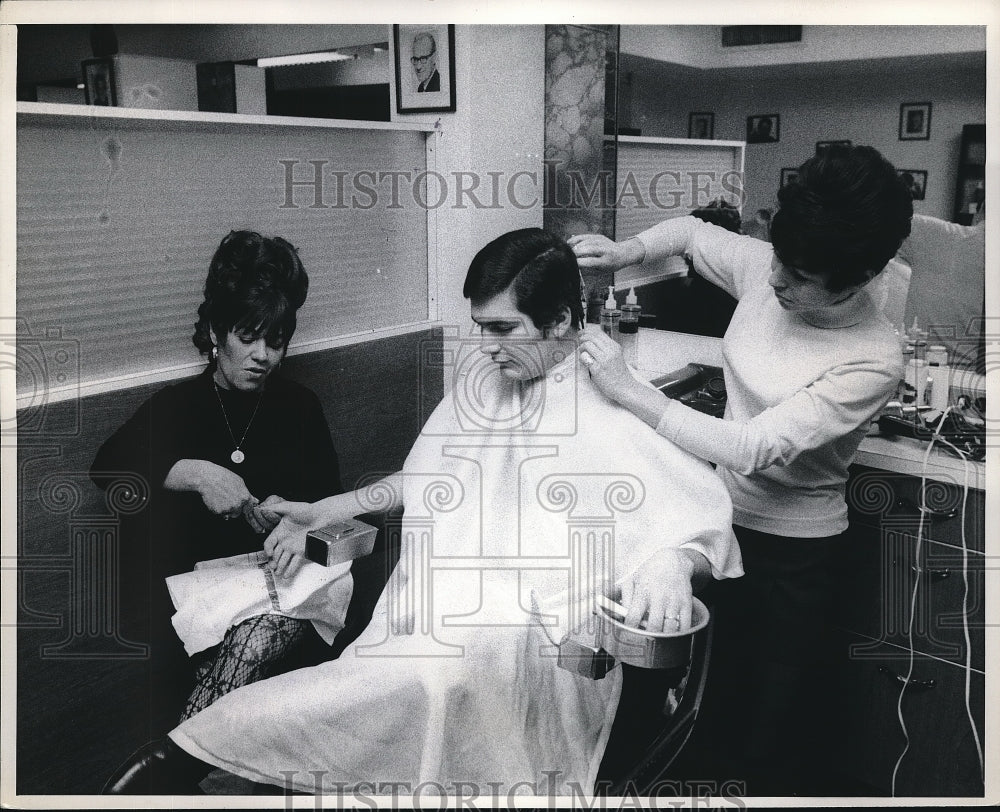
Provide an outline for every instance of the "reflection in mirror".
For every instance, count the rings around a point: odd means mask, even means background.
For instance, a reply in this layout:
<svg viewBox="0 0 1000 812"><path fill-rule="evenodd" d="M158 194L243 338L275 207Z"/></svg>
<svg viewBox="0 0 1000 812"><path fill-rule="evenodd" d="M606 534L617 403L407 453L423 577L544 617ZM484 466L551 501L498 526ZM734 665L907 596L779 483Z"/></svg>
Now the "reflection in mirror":
<svg viewBox="0 0 1000 812"><path fill-rule="evenodd" d="M963 342L977 344L981 329L984 293L984 226L971 230L961 184L984 184L982 167L963 164L963 131L985 121L986 63L984 26L807 26L801 26L798 41L745 44L755 38L740 37L736 46L727 46L722 26L621 26L618 121L644 136L686 140L691 133L691 115L711 116L714 140L746 142L748 122L773 121L770 139L746 144L739 230L766 241L781 182L791 179L802 162L816 153L818 142L843 141L872 146L898 168L918 172L924 182L915 201L913 234L896 258L911 270L908 291L873 291L880 300L898 305L889 317L899 327L910 327L915 316L924 328L937 327L937 337L955 347ZM687 278L655 281L637 290L645 312L656 313L658 327L700 333L699 325L719 326L715 304L691 298L691 280ZM900 137L901 105L927 110L926 138ZM663 211L664 218L688 211ZM633 235L620 231L619 241Z"/></svg>
<svg viewBox="0 0 1000 812"><path fill-rule="evenodd" d="M314 61L309 54L281 58L282 64L275 64L275 58L257 60L256 64L267 68L267 114L359 120L390 121L390 95L389 86L392 69L387 41L365 45L333 49Z"/></svg>

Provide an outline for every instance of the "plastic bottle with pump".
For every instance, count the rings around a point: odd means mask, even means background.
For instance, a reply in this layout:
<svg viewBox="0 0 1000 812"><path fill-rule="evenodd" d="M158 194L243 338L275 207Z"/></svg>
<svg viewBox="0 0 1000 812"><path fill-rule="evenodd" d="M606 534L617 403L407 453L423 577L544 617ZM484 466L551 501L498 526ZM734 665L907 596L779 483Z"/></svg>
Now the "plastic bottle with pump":
<svg viewBox="0 0 1000 812"><path fill-rule="evenodd" d="M608 285L608 296L600 312L600 320L601 326L605 333L615 339L619 341L619 323L622 311L617 308L617 304L614 293L614 285Z"/></svg>
<svg viewBox="0 0 1000 812"><path fill-rule="evenodd" d="M638 303L634 288L630 288L625 303L621 309L621 317L619 323L619 334L625 362L634 368L638 368L638 339L639 319L641 308Z"/></svg>

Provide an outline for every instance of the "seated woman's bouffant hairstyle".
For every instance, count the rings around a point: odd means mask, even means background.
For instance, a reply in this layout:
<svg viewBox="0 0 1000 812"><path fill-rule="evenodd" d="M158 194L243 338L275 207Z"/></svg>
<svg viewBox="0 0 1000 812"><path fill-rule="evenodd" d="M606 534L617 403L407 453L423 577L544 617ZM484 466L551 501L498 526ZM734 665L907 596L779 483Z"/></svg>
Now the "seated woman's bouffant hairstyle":
<svg viewBox="0 0 1000 812"><path fill-rule="evenodd" d="M570 311L572 326L579 329L584 325L585 317L581 296L581 278L575 254L564 240L539 228L527 228L507 233L493 240L478 252L472 261L463 288L463 295L474 304L481 304L511 288L518 310L529 316L537 329L545 330L559 323L566 308Z"/></svg>
<svg viewBox="0 0 1000 812"><path fill-rule="evenodd" d="M797 180L781 188L778 193L779 208L771 225L771 239L776 256L785 264L812 274L829 274L826 288L835 293L864 282L871 272L879 273L894 255L909 232L913 210L911 194L897 175L895 168L873 147L832 145L800 165Z"/></svg>
<svg viewBox="0 0 1000 812"><path fill-rule="evenodd" d="M198 316L192 340L201 353L209 353L213 346L210 327L221 341L232 329L256 337L264 336L268 343L276 347L287 345L296 328L296 312L304 303L308 290L308 277L295 248L285 240L278 237L266 238L253 231L232 231L222 240L211 261L204 289L204 299L198 310Z"/></svg>

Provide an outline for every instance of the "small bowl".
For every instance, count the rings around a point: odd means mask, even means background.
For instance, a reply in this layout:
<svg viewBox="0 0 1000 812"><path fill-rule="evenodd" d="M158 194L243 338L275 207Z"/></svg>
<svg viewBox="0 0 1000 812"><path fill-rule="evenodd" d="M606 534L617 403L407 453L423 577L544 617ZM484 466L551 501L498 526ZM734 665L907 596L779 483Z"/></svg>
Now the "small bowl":
<svg viewBox="0 0 1000 812"><path fill-rule="evenodd" d="M625 625L603 606L598 608L597 613L600 622L598 642L607 653L620 662L641 668L660 669L684 666L689 662L693 635L708 625L710 614L704 603L697 598L693 598L691 626L683 631L671 632L651 632Z"/></svg>

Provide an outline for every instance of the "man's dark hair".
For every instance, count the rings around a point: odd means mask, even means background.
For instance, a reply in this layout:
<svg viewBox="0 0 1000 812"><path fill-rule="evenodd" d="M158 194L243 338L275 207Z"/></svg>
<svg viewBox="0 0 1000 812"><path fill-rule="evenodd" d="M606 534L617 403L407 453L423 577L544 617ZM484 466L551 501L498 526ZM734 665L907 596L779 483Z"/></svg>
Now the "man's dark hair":
<svg viewBox="0 0 1000 812"><path fill-rule="evenodd" d="M481 304L511 288L518 311L530 317L535 327L543 330L558 324L566 307L570 310L572 326L582 328L585 320L581 298L581 278L575 254L564 240L539 228L527 228L506 233L490 242L478 252L472 261L463 288L463 295L477 305Z"/></svg>
<svg viewBox="0 0 1000 812"><path fill-rule="evenodd" d="M829 275L825 286L833 293L864 282L871 272L879 273L894 255L909 232L913 209L911 195L891 164L874 147L832 145L799 166L797 181L783 186L778 193L779 208L774 216L771 228L771 238L775 253L781 262L808 273Z"/></svg>

